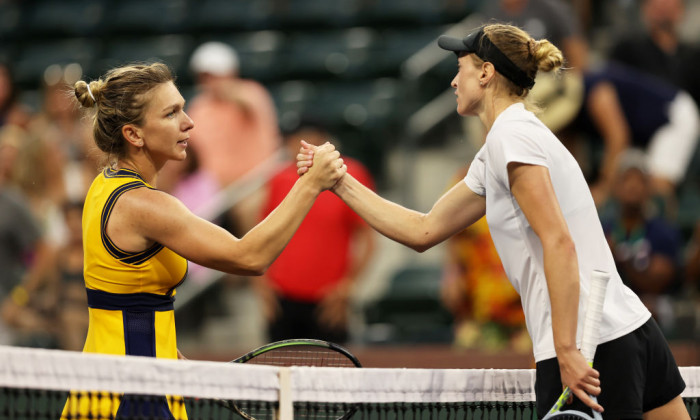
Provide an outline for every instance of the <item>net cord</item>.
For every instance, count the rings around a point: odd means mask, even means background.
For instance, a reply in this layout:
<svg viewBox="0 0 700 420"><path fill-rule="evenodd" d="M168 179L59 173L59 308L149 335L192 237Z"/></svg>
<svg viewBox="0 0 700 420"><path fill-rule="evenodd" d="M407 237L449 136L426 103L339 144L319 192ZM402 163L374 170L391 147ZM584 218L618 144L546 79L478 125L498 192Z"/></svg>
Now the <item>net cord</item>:
<svg viewBox="0 0 700 420"><path fill-rule="evenodd" d="M534 385L535 369L420 369L295 367L289 368L289 388L280 386L280 367L190 360L172 360L130 356L116 356L54 350L0 346L0 387L23 388L64 391L91 390L152 395L179 395L189 397L267 401L278 401L289 393L292 401L363 403L376 403L481 402L485 401L528 402L535 400ZM680 371L686 383L686 388L682 394L683 398L700 398L700 367L681 367Z"/></svg>

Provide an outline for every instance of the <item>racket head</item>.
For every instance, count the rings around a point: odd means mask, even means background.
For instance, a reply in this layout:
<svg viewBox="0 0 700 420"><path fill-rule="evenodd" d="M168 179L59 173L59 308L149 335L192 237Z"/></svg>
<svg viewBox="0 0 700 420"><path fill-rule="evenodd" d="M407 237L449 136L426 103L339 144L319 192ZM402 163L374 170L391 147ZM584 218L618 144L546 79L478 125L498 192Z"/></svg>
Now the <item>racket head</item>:
<svg viewBox="0 0 700 420"><path fill-rule="evenodd" d="M247 363L287 367L294 366L337 367L362 367L358 359L347 349L337 344L323 340L309 339L290 339L267 344L252 351L232 361L232 363Z"/></svg>
<svg viewBox="0 0 700 420"><path fill-rule="evenodd" d="M230 362L284 367L297 366L330 367L360 368L362 363L347 349L337 344L323 340L309 339L290 339L267 344L247 353ZM357 410L357 406L353 404L332 404L318 405L306 407L301 404L294 407L294 417L300 419L309 418L318 419L348 420ZM265 404L260 404L228 400L221 401L222 405L237 413L247 420L275 420L277 416L275 408Z"/></svg>
<svg viewBox="0 0 700 420"><path fill-rule="evenodd" d="M547 416L542 420L595 420L594 418L587 414L579 411L571 410L561 411Z"/></svg>

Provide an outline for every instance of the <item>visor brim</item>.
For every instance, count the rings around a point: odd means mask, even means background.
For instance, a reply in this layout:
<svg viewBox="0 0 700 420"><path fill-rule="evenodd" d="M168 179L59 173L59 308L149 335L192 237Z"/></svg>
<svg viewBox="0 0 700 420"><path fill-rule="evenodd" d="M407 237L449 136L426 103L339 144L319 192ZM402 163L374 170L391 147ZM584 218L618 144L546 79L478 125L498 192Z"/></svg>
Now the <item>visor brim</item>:
<svg viewBox="0 0 700 420"><path fill-rule="evenodd" d="M463 41L463 39L443 35L438 38L438 46L443 49L448 51L452 51L456 53L465 52L473 52L467 47Z"/></svg>

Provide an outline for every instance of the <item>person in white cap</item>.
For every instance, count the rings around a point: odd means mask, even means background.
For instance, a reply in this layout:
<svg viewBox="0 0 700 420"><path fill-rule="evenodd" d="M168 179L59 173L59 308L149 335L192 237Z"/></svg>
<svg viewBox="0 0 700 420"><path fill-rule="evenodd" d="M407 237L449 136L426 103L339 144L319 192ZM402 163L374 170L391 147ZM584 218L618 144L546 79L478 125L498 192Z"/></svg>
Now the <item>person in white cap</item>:
<svg viewBox="0 0 700 420"><path fill-rule="evenodd" d="M238 181L268 159L273 159L282 144L274 103L266 88L257 81L239 78L239 57L231 46L221 42L208 42L199 46L191 55L190 66L196 77L199 92L191 101L188 111L189 115L198 122L191 134L191 143L197 154L200 166L214 176L222 188ZM257 215L257 196L251 196L233 209L231 222L234 233L243 234L255 224Z"/></svg>

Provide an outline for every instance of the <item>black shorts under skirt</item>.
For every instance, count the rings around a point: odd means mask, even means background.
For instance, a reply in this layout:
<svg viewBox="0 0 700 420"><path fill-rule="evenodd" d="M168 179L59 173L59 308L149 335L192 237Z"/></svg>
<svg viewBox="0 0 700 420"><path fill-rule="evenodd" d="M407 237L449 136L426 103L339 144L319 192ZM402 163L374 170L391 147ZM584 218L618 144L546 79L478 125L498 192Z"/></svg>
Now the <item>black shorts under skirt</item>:
<svg viewBox="0 0 700 420"><path fill-rule="evenodd" d="M602 417L614 419L642 419L643 413L662 406L681 394L685 387L685 383L663 334L654 320L650 318L644 325L629 334L597 346L593 367L600 373L601 391L598 400L605 410ZM542 419L563 392L557 358L553 358L536 363L536 391L538 417ZM573 404L564 408L591 412L575 397Z"/></svg>

